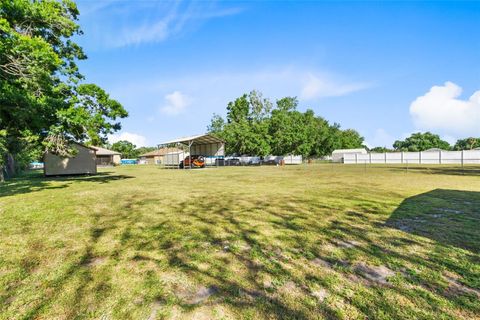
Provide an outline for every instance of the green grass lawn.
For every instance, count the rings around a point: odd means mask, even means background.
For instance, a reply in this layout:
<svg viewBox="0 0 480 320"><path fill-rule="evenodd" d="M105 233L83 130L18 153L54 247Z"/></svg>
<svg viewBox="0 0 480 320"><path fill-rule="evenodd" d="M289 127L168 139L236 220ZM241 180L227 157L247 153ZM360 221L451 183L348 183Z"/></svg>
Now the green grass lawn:
<svg viewBox="0 0 480 320"><path fill-rule="evenodd" d="M128 166L102 169L96 177L46 178L36 173L0 185L0 319L7 319L270 319L480 319L480 175L472 170L463 175L457 169L441 166L428 168L372 167L323 164L286 167L255 167L194 170L166 170L151 166Z"/></svg>

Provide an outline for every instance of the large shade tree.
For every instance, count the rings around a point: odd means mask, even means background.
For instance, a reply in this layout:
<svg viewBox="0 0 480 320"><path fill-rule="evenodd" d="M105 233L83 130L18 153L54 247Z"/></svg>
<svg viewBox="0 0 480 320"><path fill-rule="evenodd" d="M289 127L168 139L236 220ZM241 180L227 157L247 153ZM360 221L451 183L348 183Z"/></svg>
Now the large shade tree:
<svg viewBox="0 0 480 320"><path fill-rule="evenodd" d="M226 140L227 154L266 156L270 154L281 155L301 155L305 157L320 157L330 154L334 149L343 148L354 148L361 147L364 139L354 130L341 130L338 124L331 125L324 119L315 115L313 111L309 109L304 112L297 110L298 100L294 97L287 97L277 100L275 106L258 91L253 91L243 95L228 104L226 121L220 115L214 114L210 124L207 128L208 132L216 135Z"/></svg>
<svg viewBox="0 0 480 320"><path fill-rule="evenodd" d="M121 153L122 158L126 158L131 159L137 158L139 156L140 152L133 143L130 142L125 140L121 140L112 144L111 149L120 153Z"/></svg>
<svg viewBox="0 0 480 320"><path fill-rule="evenodd" d="M32 144L42 145L54 153L65 156L70 154L69 141L73 140L85 142L89 140L96 145L106 141L106 135L120 129L119 119L128 115L120 103L110 98L106 92L96 85L82 83L84 78L78 70L77 61L87 58L82 48L73 41L73 37L82 33L77 23L79 12L74 2L67 0L56 1L52 0L0 0L0 167L1 179L7 159L13 160L30 148Z"/></svg>
<svg viewBox="0 0 480 320"><path fill-rule="evenodd" d="M404 140L398 140L394 142L393 146L395 150L400 151L410 151L414 152L423 151L433 148L437 148L445 150L450 150L451 148L450 144L446 141L442 140L439 135L428 132L423 133L414 133L409 137Z"/></svg>
<svg viewBox="0 0 480 320"><path fill-rule="evenodd" d="M480 147L480 138L468 137L470 138L461 139L457 140L453 148L455 150L469 150Z"/></svg>

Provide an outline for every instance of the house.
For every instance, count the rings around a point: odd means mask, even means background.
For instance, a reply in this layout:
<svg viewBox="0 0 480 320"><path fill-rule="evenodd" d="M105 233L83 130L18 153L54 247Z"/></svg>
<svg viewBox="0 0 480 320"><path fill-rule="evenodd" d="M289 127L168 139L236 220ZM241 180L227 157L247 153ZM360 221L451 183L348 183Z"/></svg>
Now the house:
<svg viewBox="0 0 480 320"><path fill-rule="evenodd" d="M145 164L163 164L164 162L164 157L166 154L173 153L183 152L184 151L177 148L170 148L164 147L166 148L161 148L141 155L139 156L140 162L140 163Z"/></svg>
<svg viewBox="0 0 480 320"><path fill-rule="evenodd" d="M72 143L72 147L77 151L72 156L68 157L62 157L47 151L44 155L44 175L47 176L70 175L91 174L97 174L96 159L96 149L77 143Z"/></svg>
<svg viewBox="0 0 480 320"><path fill-rule="evenodd" d="M120 164L121 158L121 153L107 149L101 147L93 146L92 146L96 151L96 164L101 166L116 165Z"/></svg>
<svg viewBox="0 0 480 320"><path fill-rule="evenodd" d="M335 162L343 162L344 155L347 154L366 154L368 153L366 149L364 148L359 148L357 149L338 149L333 151L332 154L332 161Z"/></svg>

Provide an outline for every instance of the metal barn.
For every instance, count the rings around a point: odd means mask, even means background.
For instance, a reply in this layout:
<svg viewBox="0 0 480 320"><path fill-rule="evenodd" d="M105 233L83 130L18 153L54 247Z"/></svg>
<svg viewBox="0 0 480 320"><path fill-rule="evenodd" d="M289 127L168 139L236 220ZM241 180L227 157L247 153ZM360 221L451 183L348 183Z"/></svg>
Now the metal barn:
<svg viewBox="0 0 480 320"><path fill-rule="evenodd" d="M221 160L223 160L225 156L225 142L221 139L210 134L201 134L203 135L198 135L180 138L164 142L158 145L159 148L167 148L168 150L164 155L164 159L163 163L165 167L174 168L180 168L182 163L187 157L202 156L204 157L206 166L218 166ZM189 166L184 166L184 168L192 168L191 162Z"/></svg>

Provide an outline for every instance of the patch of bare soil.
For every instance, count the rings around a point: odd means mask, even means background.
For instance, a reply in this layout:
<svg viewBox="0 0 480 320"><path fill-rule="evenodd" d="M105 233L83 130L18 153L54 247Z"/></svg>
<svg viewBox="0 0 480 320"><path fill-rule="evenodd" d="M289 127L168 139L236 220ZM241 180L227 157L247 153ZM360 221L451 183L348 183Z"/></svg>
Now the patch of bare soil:
<svg viewBox="0 0 480 320"><path fill-rule="evenodd" d="M338 247L347 248L352 248L357 247L361 244L359 242L351 240L344 241L342 240L337 239L333 241Z"/></svg>
<svg viewBox="0 0 480 320"><path fill-rule="evenodd" d="M176 295L181 299L187 304L193 305L201 303L205 301L211 296L217 293L218 289L214 286L207 287L203 286L199 286L201 287L196 288L196 290L177 290Z"/></svg>
<svg viewBox="0 0 480 320"><path fill-rule="evenodd" d="M447 293L454 296L463 295L470 295L477 296L480 300L480 290L473 288L471 288L461 283L455 278L449 275L448 275L444 277L447 281L448 285Z"/></svg>
<svg viewBox="0 0 480 320"><path fill-rule="evenodd" d="M107 258L103 257L93 257L86 262L86 266L91 267L95 267L104 264L106 262Z"/></svg>
<svg viewBox="0 0 480 320"><path fill-rule="evenodd" d="M319 302L323 302L328 296L329 295L328 291L324 288L319 288L321 289L315 290L311 292L312 294Z"/></svg>
<svg viewBox="0 0 480 320"><path fill-rule="evenodd" d="M355 266L354 270L363 277L373 282L383 284L388 284L388 278L394 276L395 272L385 266L376 266L368 265L364 263L360 263Z"/></svg>
<svg viewBox="0 0 480 320"><path fill-rule="evenodd" d="M152 306L152 310L150 315L148 319L149 320L155 320L157 317L158 310L161 308L161 305L160 301L155 301Z"/></svg>
<svg viewBox="0 0 480 320"><path fill-rule="evenodd" d="M311 263L315 265L316 266L327 268L331 269L332 267L331 263L327 261L317 257L312 260L311 259Z"/></svg>

